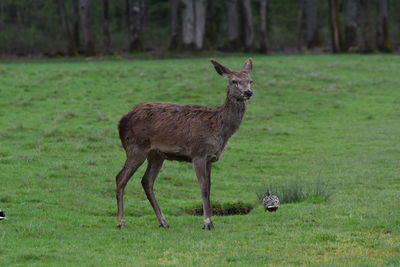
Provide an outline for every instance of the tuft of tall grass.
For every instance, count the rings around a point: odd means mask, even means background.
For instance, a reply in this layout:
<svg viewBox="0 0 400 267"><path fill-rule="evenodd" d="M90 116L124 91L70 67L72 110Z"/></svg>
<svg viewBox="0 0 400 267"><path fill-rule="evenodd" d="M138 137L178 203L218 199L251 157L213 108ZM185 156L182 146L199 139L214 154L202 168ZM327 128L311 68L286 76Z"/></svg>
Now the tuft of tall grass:
<svg viewBox="0 0 400 267"><path fill-rule="evenodd" d="M279 185L271 185L265 186L256 193L258 198L261 202L266 195L269 189L275 195L279 198L281 204L288 203L295 203L305 201L309 201L315 203L319 203L327 201L331 197L332 193L329 189L329 185L326 181L304 182L298 181L294 181Z"/></svg>

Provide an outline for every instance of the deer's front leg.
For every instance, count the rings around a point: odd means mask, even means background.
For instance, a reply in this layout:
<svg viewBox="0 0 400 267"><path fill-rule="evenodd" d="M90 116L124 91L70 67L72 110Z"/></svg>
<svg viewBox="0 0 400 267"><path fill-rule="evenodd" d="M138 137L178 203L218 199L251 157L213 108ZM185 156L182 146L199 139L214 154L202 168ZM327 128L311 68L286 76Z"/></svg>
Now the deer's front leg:
<svg viewBox="0 0 400 267"><path fill-rule="evenodd" d="M207 162L205 158L193 158L193 163L199 183L203 205L204 224L203 229L206 230L210 230L214 227L211 218L212 214L212 210L210 202L210 198L211 180L210 182L211 174L211 163Z"/></svg>

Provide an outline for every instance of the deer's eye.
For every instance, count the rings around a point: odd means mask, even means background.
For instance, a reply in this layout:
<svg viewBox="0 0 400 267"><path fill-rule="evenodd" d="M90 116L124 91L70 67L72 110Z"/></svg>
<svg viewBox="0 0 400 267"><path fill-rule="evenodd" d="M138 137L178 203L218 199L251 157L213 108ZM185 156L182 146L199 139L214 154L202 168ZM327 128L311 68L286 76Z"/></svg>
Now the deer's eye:
<svg viewBox="0 0 400 267"><path fill-rule="evenodd" d="M236 80L232 80L232 83L236 85L238 84L238 81Z"/></svg>
<svg viewBox="0 0 400 267"><path fill-rule="evenodd" d="M253 84L253 81L251 79L250 84Z"/></svg>

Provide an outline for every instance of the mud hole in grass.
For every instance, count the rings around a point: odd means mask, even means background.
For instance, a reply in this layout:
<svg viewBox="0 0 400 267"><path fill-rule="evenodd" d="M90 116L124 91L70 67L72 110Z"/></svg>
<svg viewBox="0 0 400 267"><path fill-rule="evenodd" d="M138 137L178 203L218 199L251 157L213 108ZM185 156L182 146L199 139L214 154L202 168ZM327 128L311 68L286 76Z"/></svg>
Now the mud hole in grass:
<svg viewBox="0 0 400 267"><path fill-rule="evenodd" d="M220 216L241 215L247 215L254 207L252 204L240 202L228 202L226 203L216 203L212 204L212 214L215 216ZM203 214L203 208L202 204L198 204L198 205L191 207L185 208L182 213L197 216L202 216Z"/></svg>

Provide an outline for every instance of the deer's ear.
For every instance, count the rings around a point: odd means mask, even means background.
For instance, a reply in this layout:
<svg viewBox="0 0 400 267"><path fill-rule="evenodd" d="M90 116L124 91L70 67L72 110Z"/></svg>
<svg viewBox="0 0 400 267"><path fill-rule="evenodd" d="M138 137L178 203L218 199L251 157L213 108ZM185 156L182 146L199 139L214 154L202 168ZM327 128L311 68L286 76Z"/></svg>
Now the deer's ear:
<svg viewBox="0 0 400 267"><path fill-rule="evenodd" d="M242 69L243 72L250 73L252 70L253 62L251 58L247 59Z"/></svg>
<svg viewBox="0 0 400 267"><path fill-rule="evenodd" d="M215 60L213 59L211 59L211 62L214 66L217 73L224 77L228 77L230 75L232 71L228 68L224 66Z"/></svg>

